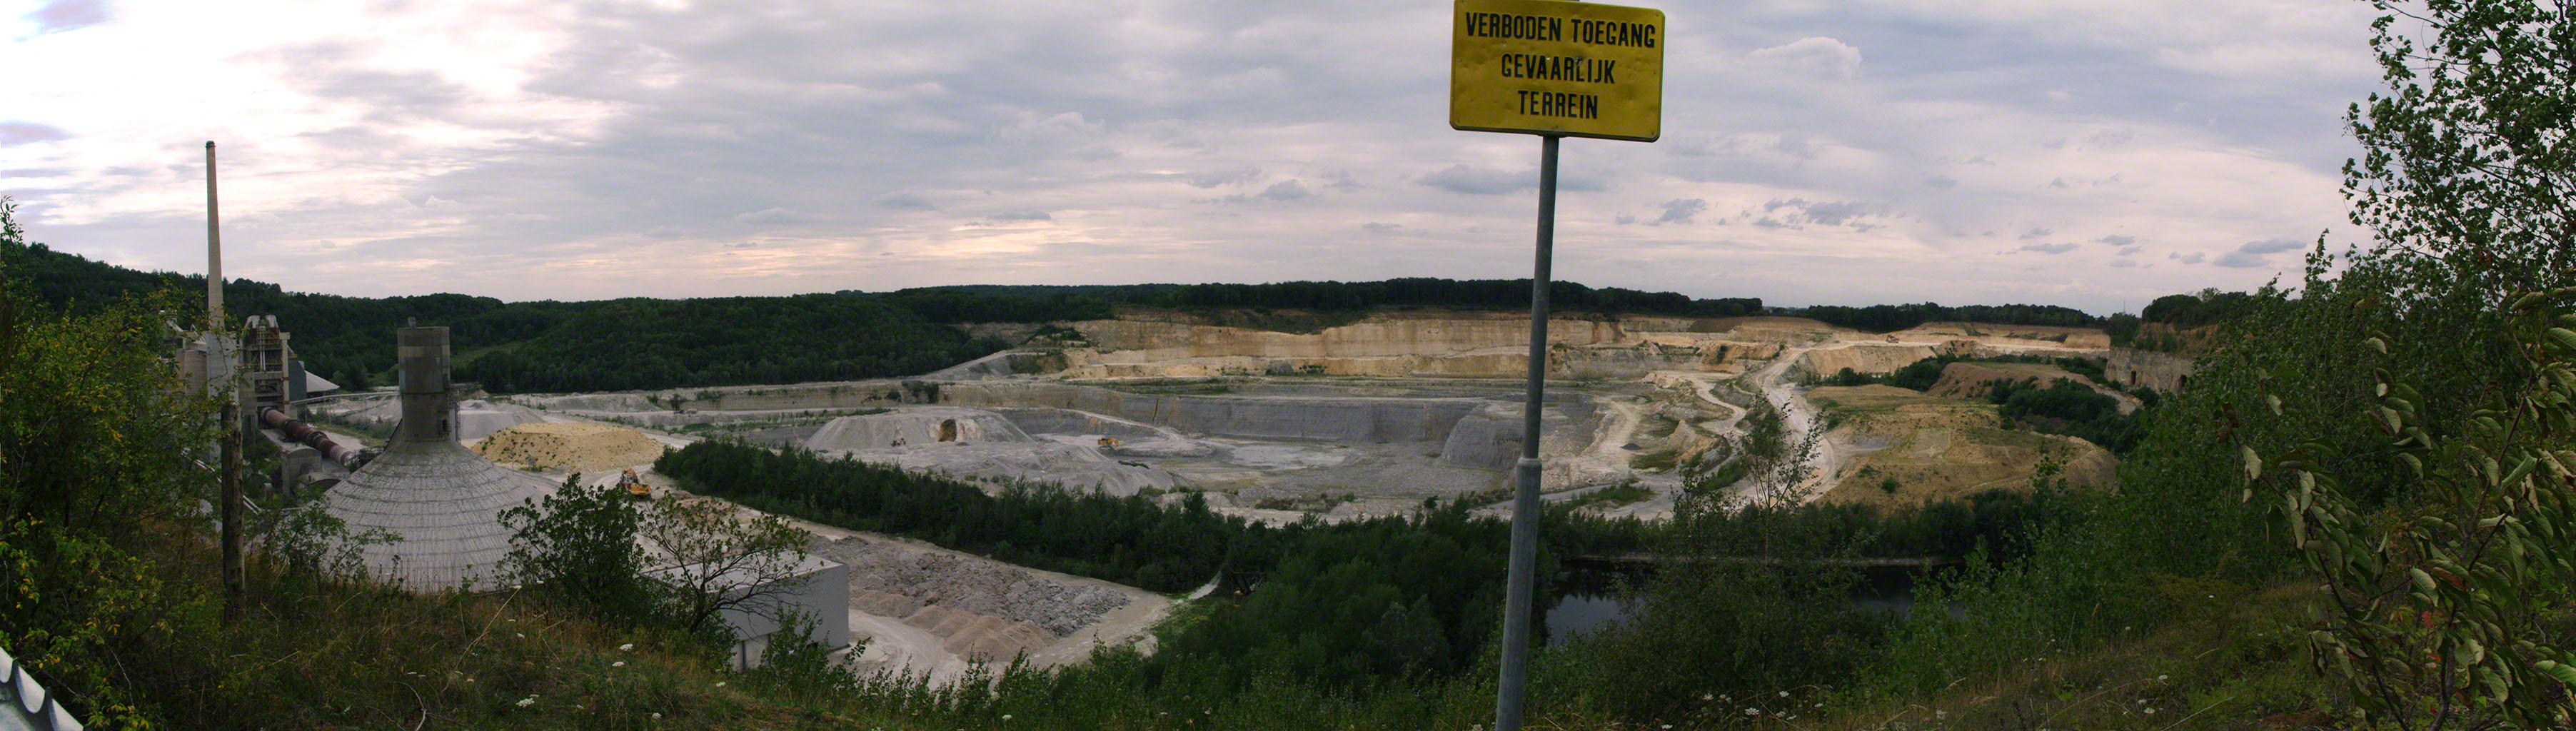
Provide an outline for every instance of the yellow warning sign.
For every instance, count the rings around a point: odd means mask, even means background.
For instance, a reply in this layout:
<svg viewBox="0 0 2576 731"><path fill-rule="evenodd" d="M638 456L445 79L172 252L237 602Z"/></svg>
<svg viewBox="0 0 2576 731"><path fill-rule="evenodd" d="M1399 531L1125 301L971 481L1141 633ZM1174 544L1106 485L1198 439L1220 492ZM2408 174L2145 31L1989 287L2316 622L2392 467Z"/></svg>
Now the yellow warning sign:
<svg viewBox="0 0 2576 731"><path fill-rule="evenodd" d="M1650 141L1660 137L1660 106L1666 33L1664 13L1660 10L1561 0L1455 0L1450 121L1454 129Z"/></svg>

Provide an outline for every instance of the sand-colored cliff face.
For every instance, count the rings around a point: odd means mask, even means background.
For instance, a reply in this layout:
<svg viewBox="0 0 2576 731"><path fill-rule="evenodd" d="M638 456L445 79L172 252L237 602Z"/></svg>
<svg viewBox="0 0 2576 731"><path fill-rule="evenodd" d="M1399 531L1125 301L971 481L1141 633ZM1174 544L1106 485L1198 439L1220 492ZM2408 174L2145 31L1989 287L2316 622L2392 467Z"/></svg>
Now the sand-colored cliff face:
<svg viewBox="0 0 2576 731"><path fill-rule="evenodd" d="M1992 383L1997 380L2030 381L2042 387L2052 386L2059 381L2073 382L2118 401L2120 413L2133 413L2141 404L2134 396L2098 385L2083 377L2051 365L2027 363L1987 363L1953 362L1944 367L1941 377L1926 393L1930 395L1976 401L1986 400L1992 392Z"/></svg>
<svg viewBox="0 0 2576 731"><path fill-rule="evenodd" d="M1890 334L1907 341L1934 340L1970 340L1983 345L2010 350L2033 349L2081 350L2098 352L2110 348L2109 336L2103 331L2095 328L2078 328L2026 325L2003 325L1982 323L1936 322Z"/></svg>
<svg viewBox="0 0 2576 731"><path fill-rule="evenodd" d="M2181 389L2195 369L2194 359L2189 355L2121 348L2111 351L2106 369L2108 376L2118 382L2133 386L2143 385L2170 392Z"/></svg>
<svg viewBox="0 0 2576 731"><path fill-rule="evenodd" d="M1237 328L1116 320L1083 321L1071 324L1104 353L1118 353L1118 361L1133 362L1221 356L1247 356L1267 358L1344 358L1452 354L1497 347L1526 346L1530 332L1525 322L1500 320L1426 319L1386 319L1365 321L1327 329L1315 334L1283 333ZM1620 323L1553 319L1549 323L1549 342L1558 344L1581 345L1622 342L1625 335Z"/></svg>
<svg viewBox="0 0 2576 731"><path fill-rule="evenodd" d="M1303 334L1149 321L1087 321L1072 324L1088 338L1092 347L1067 350L1065 376L1076 378L1191 377L1239 375L1284 375L1504 377L1524 373L1529 332L1525 321L1503 318L1462 318L1386 317ZM1784 342L1812 342L1828 329L1810 329L1791 336L1742 341L1726 333L1720 321L1673 318L1648 318L1623 321L1551 320L1549 370L1555 376L1577 378L1633 378L1655 370L1740 371L1744 360L1775 358Z"/></svg>
<svg viewBox="0 0 2576 731"><path fill-rule="evenodd" d="M1936 347L1921 345L1896 345L1857 344L1839 348L1810 350L1800 355L1794 367L1803 372L1821 377L1829 377L1845 369L1866 375L1884 374L1938 354Z"/></svg>

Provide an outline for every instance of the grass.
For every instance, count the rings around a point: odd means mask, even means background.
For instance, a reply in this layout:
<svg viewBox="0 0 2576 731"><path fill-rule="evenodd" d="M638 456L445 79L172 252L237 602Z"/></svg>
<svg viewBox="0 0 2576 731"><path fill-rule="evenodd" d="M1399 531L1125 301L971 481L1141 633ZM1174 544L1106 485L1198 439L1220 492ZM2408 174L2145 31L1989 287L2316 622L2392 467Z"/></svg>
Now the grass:
<svg viewBox="0 0 2576 731"><path fill-rule="evenodd" d="M1653 416L1643 421L1639 428L1639 434L1648 438L1663 438L1669 436L1678 429L1680 422L1672 418L1660 416Z"/></svg>
<svg viewBox="0 0 2576 731"><path fill-rule="evenodd" d="M2219 582L2165 577L2151 591L2191 595L2176 598L2191 610L2174 615L2188 618L2146 635L2088 651L2029 658L1980 678L1964 678L1934 693L1870 700L1834 701L1830 721L1810 727L1824 731L1869 731L1963 729L2081 729L2140 730L2348 728L2355 715L2342 693L2310 670L2303 609L2314 588L2289 582L2254 591Z"/></svg>
<svg viewBox="0 0 2576 731"><path fill-rule="evenodd" d="M1650 489L1639 485L1634 482L1625 482L1581 495L1561 504L1565 507L1576 510L1591 508L1609 509L1623 506L1654 498L1654 492Z"/></svg>
<svg viewBox="0 0 2576 731"><path fill-rule="evenodd" d="M1630 465L1635 470L1650 472L1662 472L1671 470L1679 463L1680 453L1678 449L1666 449L1636 455L1631 458Z"/></svg>
<svg viewBox="0 0 2576 731"><path fill-rule="evenodd" d="M300 580L253 561L242 618L221 624L213 616L221 600L212 545L191 531L163 525L146 544L161 591L182 599L155 621L185 639L161 644L125 668L150 688L159 711L191 728L449 728L482 729L832 728L891 719L860 719L767 699L758 680L724 671L718 653L693 637L672 631L622 626L547 605L522 592L414 595L362 584Z"/></svg>

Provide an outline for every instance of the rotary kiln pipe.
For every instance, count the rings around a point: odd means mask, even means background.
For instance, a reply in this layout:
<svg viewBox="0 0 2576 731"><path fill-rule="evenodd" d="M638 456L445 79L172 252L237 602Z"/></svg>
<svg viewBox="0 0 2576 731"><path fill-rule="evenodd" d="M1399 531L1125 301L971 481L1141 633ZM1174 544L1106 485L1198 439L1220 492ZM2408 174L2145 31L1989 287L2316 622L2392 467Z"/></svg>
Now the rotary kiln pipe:
<svg viewBox="0 0 2576 731"><path fill-rule="evenodd" d="M262 410L260 417L264 424L283 433L291 440L312 447L331 460L351 469L356 469L358 465L358 453L333 441L327 434L303 422L293 419L274 407L269 407Z"/></svg>

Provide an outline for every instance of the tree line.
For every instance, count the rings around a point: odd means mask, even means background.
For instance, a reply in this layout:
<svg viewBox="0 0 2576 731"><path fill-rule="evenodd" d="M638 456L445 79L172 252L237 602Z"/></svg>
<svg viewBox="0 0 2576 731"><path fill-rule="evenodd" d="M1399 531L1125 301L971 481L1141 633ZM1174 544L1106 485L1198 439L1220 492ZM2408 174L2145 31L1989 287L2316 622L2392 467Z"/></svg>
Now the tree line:
<svg viewBox="0 0 2576 731"><path fill-rule="evenodd" d="M1115 581L1163 592L1184 591L1214 578L1232 606L1169 638L1150 662L1160 665L1199 664L1243 684L1264 673L1283 673L1337 687L1380 678L1451 675L1477 662L1499 622L1508 523L1490 518L1470 518L1465 504L1431 509L1407 516L1328 524L1313 520L1277 527L1213 513L1196 492L1169 506L1151 499L1019 484L992 493L955 480L794 449L778 450L707 440L665 454L654 467L694 492L836 526L910 537L1023 565ZM1565 540L1644 531L1637 521L1591 520L1587 529L1561 531L1542 553L1542 576L1552 575L1558 553L1586 550Z"/></svg>

